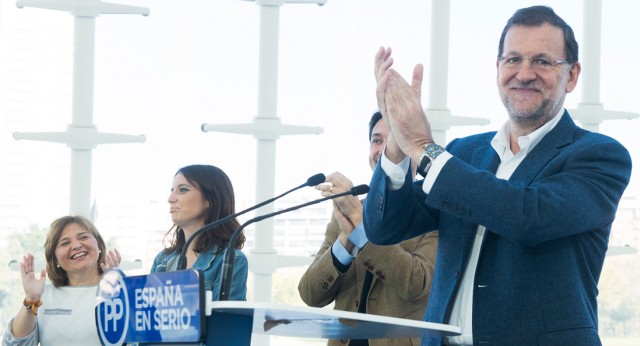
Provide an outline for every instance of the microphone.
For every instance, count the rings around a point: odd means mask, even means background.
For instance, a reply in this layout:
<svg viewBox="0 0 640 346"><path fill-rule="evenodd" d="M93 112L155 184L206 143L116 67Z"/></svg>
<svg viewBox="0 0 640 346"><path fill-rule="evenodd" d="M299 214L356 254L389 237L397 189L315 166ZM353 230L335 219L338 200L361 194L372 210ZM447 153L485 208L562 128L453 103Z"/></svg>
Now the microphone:
<svg viewBox="0 0 640 346"><path fill-rule="evenodd" d="M364 194L369 191L369 185L363 184L354 187L347 191L301 204L274 212L255 217L247 221L237 228L232 235L228 244L223 261L221 284L219 299L221 301L229 300L229 297L232 279L232 275L235 262L235 252L233 246L240 233L247 225L272 217L288 212L336 198L351 195L356 196Z"/></svg>
<svg viewBox="0 0 640 346"><path fill-rule="evenodd" d="M217 220L210 223L197 230L189 239L187 239L178 259L177 270L182 270L186 268L186 253L192 241L199 235L204 232L227 222L236 217L263 206L276 200L294 191L304 187L318 185L326 181L325 174L319 173L308 178L306 182L277 196L264 201L254 206L244 210ZM235 243L235 237L232 242Z"/></svg>

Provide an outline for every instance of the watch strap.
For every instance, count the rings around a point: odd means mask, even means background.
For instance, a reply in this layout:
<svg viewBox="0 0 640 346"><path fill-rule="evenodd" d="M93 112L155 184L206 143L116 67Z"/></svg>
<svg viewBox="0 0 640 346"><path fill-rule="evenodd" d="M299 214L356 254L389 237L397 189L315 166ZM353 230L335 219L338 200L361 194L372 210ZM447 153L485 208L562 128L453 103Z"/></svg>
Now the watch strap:
<svg viewBox="0 0 640 346"><path fill-rule="evenodd" d="M423 177L426 177L426 175L432 163L432 161L423 153L420 160L419 164L417 168L417 173Z"/></svg>
<svg viewBox="0 0 640 346"><path fill-rule="evenodd" d="M442 147L434 143L431 143L424 146L424 149L419 162L417 169L417 173L423 177L427 177L426 176L434 160L441 154L446 150Z"/></svg>

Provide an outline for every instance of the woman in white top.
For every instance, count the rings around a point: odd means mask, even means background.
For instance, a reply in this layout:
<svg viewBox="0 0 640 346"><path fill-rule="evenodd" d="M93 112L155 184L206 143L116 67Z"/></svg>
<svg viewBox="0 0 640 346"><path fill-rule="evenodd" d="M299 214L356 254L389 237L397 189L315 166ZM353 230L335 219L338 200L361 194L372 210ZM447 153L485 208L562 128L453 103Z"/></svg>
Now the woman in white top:
<svg viewBox="0 0 640 346"><path fill-rule="evenodd" d="M95 322L95 300L97 289L103 271L120 263L121 257L117 250L107 252L105 243L95 226L87 219L81 216L65 216L56 220L51 224L45 244L46 272L51 282L45 285L45 270L41 270L39 274L34 273L34 257L31 253L24 256L21 265L21 275L25 298L21 308L9 324L3 339L3 345L83 345L100 345Z"/></svg>

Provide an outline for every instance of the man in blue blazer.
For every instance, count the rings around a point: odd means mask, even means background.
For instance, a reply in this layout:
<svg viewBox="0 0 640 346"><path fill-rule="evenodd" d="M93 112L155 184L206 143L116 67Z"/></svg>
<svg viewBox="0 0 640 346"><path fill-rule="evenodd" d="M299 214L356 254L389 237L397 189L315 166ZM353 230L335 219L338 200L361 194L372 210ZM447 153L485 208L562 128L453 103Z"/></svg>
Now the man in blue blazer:
<svg viewBox="0 0 640 346"><path fill-rule="evenodd" d="M578 60L578 46L571 28L549 7L535 6L518 10L507 23L500 39L496 68L499 92L510 119L497 131L454 140L445 149L435 143L420 101L422 65L416 66L410 86L392 67L391 49L381 47L375 59L378 104L390 129L384 154L375 170L364 208L364 225L369 241L379 244L393 244L426 232L439 229L439 240L434 281L424 320L461 326L461 336L422 340L425 345L599 345L597 314L597 287L617 206L630 178L631 162L628 151L614 139L576 127L563 105L566 94L574 90L581 70ZM419 162L418 172L426 179L412 183L410 160Z"/></svg>

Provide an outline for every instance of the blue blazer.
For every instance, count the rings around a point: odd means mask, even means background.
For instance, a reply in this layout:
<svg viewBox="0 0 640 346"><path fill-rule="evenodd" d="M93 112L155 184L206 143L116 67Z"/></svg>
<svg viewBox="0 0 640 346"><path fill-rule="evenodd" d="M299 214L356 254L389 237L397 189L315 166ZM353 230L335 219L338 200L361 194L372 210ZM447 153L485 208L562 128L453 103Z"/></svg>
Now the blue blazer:
<svg viewBox="0 0 640 346"><path fill-rule="evenodd" d="M486 229L475 277L473 297L473 331L474 345L599 345L597 307L598 283L618 203L630 179L631 161L628 151L616 141L606 136L579 129L566 111L560 121L527 156L507 181L494 176L500 160L490 144L495 132L476 135L452 141L446 148L454 156L444 165L428 196L422 191L422 180L413 184L408 173L404 186L398 191L388 191L387 178L379 165L375 170L364 208L364 225L369 241L378 244L393 244L420 234L439 229L439 240L434 280L424 320L439 323L448 321L464 268L467 264L478 225L484 225ZM421 341L423 345L440 345L442 341L436 338Z"/></svg>

